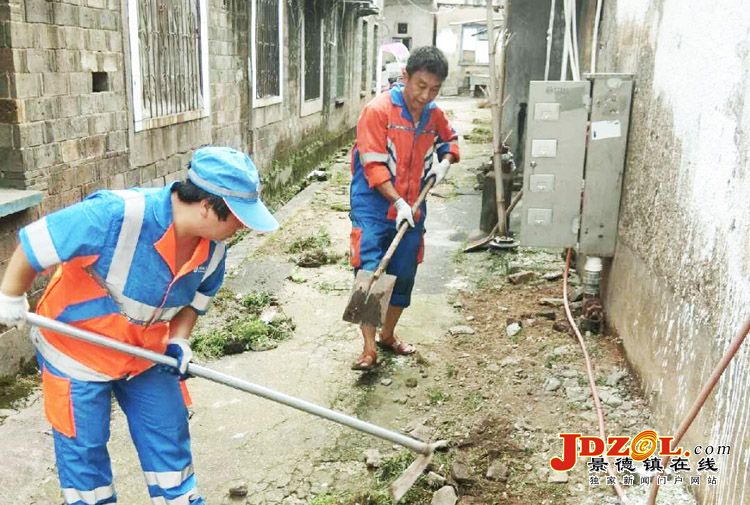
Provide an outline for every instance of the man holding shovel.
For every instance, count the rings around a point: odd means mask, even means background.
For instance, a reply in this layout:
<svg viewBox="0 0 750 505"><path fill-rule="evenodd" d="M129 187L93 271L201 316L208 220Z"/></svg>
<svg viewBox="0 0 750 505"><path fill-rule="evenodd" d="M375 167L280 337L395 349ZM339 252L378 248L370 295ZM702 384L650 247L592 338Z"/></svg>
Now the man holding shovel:
<svg viewBox="0 0 750 505"><path fill-rule="evenodd" d="M457 136L443 112L434 102L448 73L447 61L441 51L432 46L416 48L408 58L402 83L378 96L365 106L357 126L357 136L352 158L351 204L352 231L350 241L351 264L356 270L375 271L393 240L401 223L406 222L409 227L398 246L385 272L397 277L377 344L399 354L412 354L416 349L398 338L394 330L404 308L408 307L418 265L422 259L424 244L423 238L426 206L423 202L414 213L412 208L427 181L433 177L435 186L443 180L452 164L459 160ZM377 363L375 325L362 323L361 327L365 349L351 368L358 370L371 370ZM433 154L438 156L439 163L433 164Z"/></svg>
<svg viewBox="0 0 750 505"><path fill-rule="evenodd" d="M65 502L70 505L95 505L117 503L107 446L110 426L111 396L115 396L125 414L153 504L204 505L204 501L197 490L193 471L186 404L189 400L182 381L192 356L188 340L198 315L203 314L224 280L225 240L244 227L270 232L279 226L258 197L259 175L248 155L227 147L204 147L194 153L186 180L162 188L96 192L81 202L40 219L20 230L20 243L8 265L0 287L0 323L23 327L28 309L26 294L38 272L57 267L36 308L40 315L129 344L176 358L179 368L154 366L148 361L47 330L32 329L31 334L42 374L45 414L52 425L58 473Z"/></svg>

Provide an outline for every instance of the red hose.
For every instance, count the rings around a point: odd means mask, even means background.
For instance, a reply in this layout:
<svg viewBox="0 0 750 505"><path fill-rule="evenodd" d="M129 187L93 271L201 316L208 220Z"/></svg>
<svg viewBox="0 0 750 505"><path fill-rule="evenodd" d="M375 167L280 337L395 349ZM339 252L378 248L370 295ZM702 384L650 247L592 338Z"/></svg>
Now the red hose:
<svg viewBox="0 0 750 505"><path fill-rule="evenodd" d="M568 248L565 267L563 277L563 294L564 306L567 318L572 328L576 335L584 356L593 401L598 420L600 438L606 442L606 435L604 415L595 382L595 379L589 355L583 338L575 322L570 309L568 297L568 277L572 253L572 249ZM622 505L627 503L624 491L617 481L617 476L607 457L605 455L604 459L607 463L607 470L609 475L615 478L614 487Z"/></svg>

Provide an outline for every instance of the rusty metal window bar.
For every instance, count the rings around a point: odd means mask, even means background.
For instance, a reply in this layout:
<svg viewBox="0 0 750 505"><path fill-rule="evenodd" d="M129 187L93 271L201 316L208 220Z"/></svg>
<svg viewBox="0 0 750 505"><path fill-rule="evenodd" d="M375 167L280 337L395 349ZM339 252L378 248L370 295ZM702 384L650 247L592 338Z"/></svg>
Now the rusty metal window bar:
<svg viewBox="0 0 750 505"><path fill-rule="evenodd" d="M336 82L335 97L344 97L346 93L346 84L348 67L347 54L349 53L347 32L346 27L346 18L342 11L337 11L336 21L334 25L336 33Z"/></svg>
<svg viewBox="0 0 750 505"><path fill-rule="evenodd" d="M136 131L197 119L210 115L207 43L207 0L128 0L131 67L133 76L133 108Z"/></svg>
<svg viewBox="0 0 750 505"><path fill-rule="evenodd" d="M371 88L373 92L377 92L376 88L377 86L378 74L380 70L379 67L379 48L380 46L378 38L379 27L376 23L373 27L373 36L372 59L372 75Z"/></svg>
<svg viewBox="0 0 750 505"><path fill-rule="evenodd" d="M368 91L369 74L368 69L368 57L369 53L368 44L368 22L363 20L362 27L362 50L361 54L362 58L361 65L361 91Z"/></svg>
<svg viewBox="0 0 750 505"><path fill-rule="evenodd" d="M302 39L303 47L301 52L303 70L301 115L307 115L322 110L323 66L323 36L322 7L320 0L305 0L304 9L304 21L302 27Z"/></svg>
<svg viewBox="0 0 750 505"><path fill-rule="evenodd" d="M253 106L259 107L282 102L283 86L282 44L283 36L283 1L277 0L252 0L251 35L253 41L252 52L252 68L254 97Z"/></svg>

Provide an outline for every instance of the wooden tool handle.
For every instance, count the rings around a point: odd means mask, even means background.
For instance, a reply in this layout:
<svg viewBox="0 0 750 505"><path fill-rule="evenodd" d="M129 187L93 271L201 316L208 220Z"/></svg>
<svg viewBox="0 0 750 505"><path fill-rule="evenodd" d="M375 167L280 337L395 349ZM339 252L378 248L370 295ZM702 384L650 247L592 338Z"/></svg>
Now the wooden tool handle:
<svg viewBox="0 0 750 505"><path fill-rule="evenodd" d="M409 227L408 222L403 221L399 227L396 235L390 245L373 276L372 280L375 282L386 269L396 249ZM434 185L435 178L431 177L425 185L414 204L412 207L412 214L414 214L419 208L425 199L427 194L432 188Z"/></svg>

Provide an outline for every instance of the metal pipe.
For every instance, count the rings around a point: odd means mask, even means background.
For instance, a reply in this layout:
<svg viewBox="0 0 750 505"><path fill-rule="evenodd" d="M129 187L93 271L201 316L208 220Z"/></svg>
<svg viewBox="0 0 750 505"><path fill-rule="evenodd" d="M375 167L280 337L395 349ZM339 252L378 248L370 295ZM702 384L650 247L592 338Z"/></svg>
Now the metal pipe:
<svg viewBox="0 0 750 505"><path fill-rule="evenodd" d="M273 390L190 362L187 368L187 373L268 399L317 416L400 445L420 454L429 455L442 443L438 442L430 444L338 412ZM179 362L174 358L142 348L123 343L101 335L32 313L27 313L27 320L34 325L81 340L160 364L176 368Z"/></svg>

